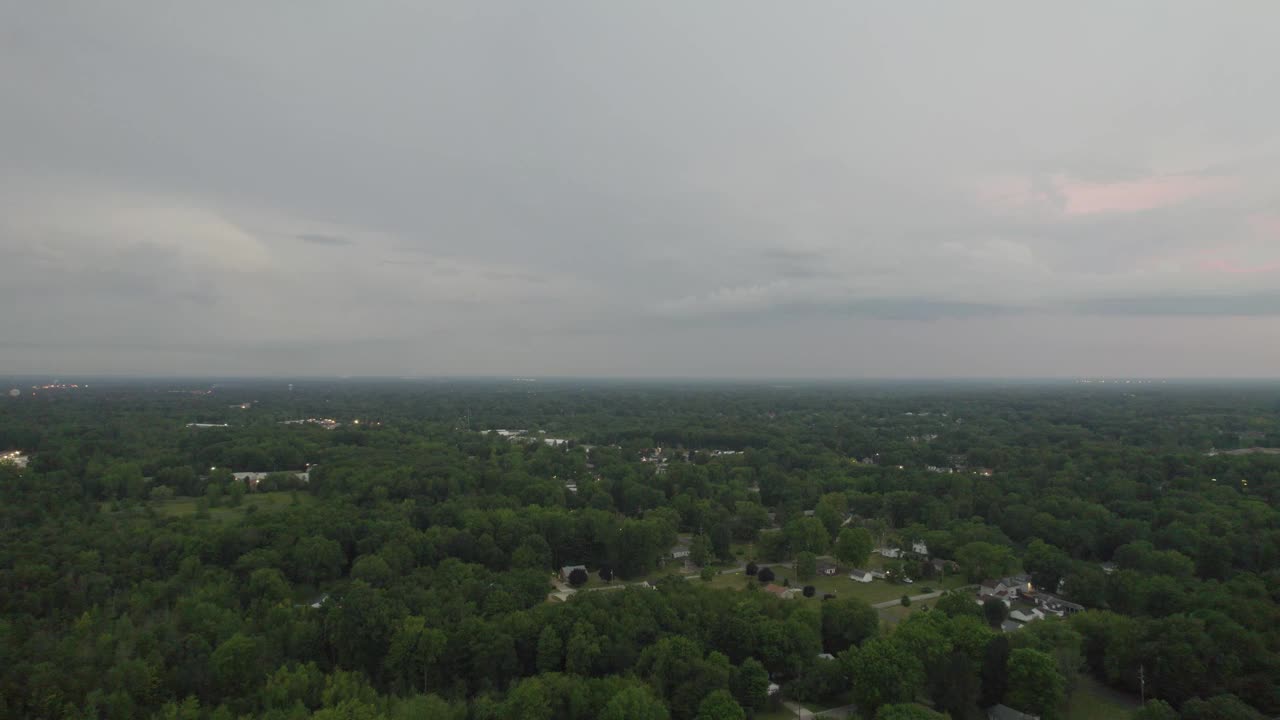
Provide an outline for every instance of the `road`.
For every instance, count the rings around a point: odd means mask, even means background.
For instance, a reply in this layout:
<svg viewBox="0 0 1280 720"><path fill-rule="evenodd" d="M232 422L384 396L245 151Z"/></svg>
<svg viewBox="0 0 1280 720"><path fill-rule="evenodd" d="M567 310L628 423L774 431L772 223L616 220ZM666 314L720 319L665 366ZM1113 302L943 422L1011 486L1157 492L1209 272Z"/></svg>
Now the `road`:
<svg viewBox="0 0 1280 720"><path fill-rule="evenodd" d="M911 596L910 599L913 603L919 601L927 600L939 597L946 591L934 591L934 592ZM901 599L881 602L872 606L878 609L886 609L901 604Z"/></svg>

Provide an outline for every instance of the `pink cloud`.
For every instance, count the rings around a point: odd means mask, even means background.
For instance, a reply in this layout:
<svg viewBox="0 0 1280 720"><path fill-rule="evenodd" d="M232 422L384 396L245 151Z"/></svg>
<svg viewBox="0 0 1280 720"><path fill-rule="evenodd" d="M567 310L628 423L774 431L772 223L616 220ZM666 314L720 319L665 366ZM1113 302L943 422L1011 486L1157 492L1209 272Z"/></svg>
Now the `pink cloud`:
<svg viewBox="0 0 1280 720"><path fill-rule="evenodd" d="M1254 214L1249 219L1249 224L1255 236L1261 240L1274 240L1280 243L1280 215L1268 214Z"/></svg>
<svg viewBox="0 0 1280 720"><path fill-rule="evenodd" d="M1076 180L1063 175L1056 175L1037 183L1026 176L1004 176L985 179L978 184L977 192L980 202L988 208L999 211L1021 210L1039 208L1074 216L1113 212L1134 212L1175 205L1195 198L1230 192L1239 185L1234 178L1185 175L1154 176L1133 181L1109 183L1099 183Z"/></svg>
<svg viewBox="0 0 1280 720"><path fill-rule="evenodd" d="M1083 215L1106 212L1134 212L1179 204L1190 199L1227 192L1236 186L1234 179L1218 177L1176 176L1149 177L1141 180L1115 183L1092 183L1070 180L1060 176L1055 178L1055 182L1065 201L1065 213L1069 215Z"/></svg>
<svg viewBox="0 0 1280 720"><path fill-rule="evenodd" d="M1280 270L1280 262L1275 262L1259 265L1239 265L1228 260L1217 258L1200 261L1199 266L1202 270L1232 274L1254 274L1275 272Z"/></svg>

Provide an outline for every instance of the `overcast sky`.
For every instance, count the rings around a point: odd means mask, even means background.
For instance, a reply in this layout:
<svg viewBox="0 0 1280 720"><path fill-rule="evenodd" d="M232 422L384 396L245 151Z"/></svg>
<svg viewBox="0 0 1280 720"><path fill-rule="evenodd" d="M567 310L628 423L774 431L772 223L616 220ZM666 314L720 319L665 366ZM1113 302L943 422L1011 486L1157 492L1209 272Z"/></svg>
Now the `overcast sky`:
<svg viewBox="0 0 1280 720"><path fill-rule="evenodd" d="M1280 2L1108 2L485 2L90 2L0 2L0 374L522 375L850 377L1276 376L1280 357Z"/></svg>

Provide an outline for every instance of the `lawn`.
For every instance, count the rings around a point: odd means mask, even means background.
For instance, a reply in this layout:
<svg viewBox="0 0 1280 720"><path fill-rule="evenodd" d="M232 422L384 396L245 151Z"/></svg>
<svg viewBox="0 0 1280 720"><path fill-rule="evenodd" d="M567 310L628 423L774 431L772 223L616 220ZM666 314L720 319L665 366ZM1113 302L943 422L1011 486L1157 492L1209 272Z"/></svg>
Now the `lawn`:
<svg viewBox="0 0 1280 720"><path fill-rule="evenodd" d="M919 602L913 602L911 606L905 607L899 605L895 605L889 608L884 608L878 610L882 619L887 621L892 625L902 621L912 614L921 610L930 604L928 600Z"/></svg>
<svg viewBox="0 0 1280 720"><path fill-rule="evenodd" d="M781 585L784 579L791 579L792 587L801 587L811 583L816 589L815 599L820 600L824 593L833 593L840 597L855 597L872 604L899 599L903 594L912 595L924 594L926 587L935 590L953 589L964 585L964 578L958 575L952 576L942 581L920 581L910 585L889 583L882 580L875 580L870 583L860 583L849 579L846 573L833 576L819 576L806 583L794 579L794 571L785 566L780 565L772 568L776 576L774 583ZM740 590L745 586L745 575L741 573L717 575L707 586Z"/></svg>
<svg viewBox="0 0 1280 720"><path fill-rule="evenodd" d="M1079 675L1074 693L1069 696L1064 716L1065 720L1127 720L1140 704L1137 699L1109 688L1088 675Z"/></svg>
<svg viewBox="0 0 1280 720"><path fill-rule="evenodd" d="M209 518L217 522L226 523L240 519L252 508L256 508L253 512L267 512L290 507L293 501L293 493L289 491L246 494L238 507L219 506L209 509ZM159 515L169 517L195 516L201 498L182 496L177 496L168 499L148 501L147 505ZM296 495L299 504L306 504L313 499L308 493L299 491ZM103 510L111 512L111 503L103 503Z"/></svg>

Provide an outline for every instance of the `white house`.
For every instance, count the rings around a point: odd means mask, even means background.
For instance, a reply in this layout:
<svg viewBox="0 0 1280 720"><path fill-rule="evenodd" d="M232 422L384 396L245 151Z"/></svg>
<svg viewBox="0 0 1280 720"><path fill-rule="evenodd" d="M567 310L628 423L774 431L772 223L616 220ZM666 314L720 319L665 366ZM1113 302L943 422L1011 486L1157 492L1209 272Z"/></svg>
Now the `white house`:
<svg viewBox="0 0 1280 720"><path fill-rule="evenodd" d="M241 482L245 482L251 487L255 487L272 472L237 472L232 474L233 478ZM309 481L309 472L305 471L280 471L290 474L295 478L305 483Z"/></svg>
<svg viewBox="0 0 1280 720"><path fill-rule="evenodd" d="M917 554L927 556L929 552L927 545L924 541L913 541L912 548L913 552Z"/></svg>
<svg viewBox="0 0 1280 720"><path fill-rule="evenodd" d="M1010 612L1009 617L1014 620L1025 623L1043 619L1045 615L1040 609L1036 608L1029 611L1017 610Z"/></svg>
<svg viewBox="0 0 1280 720"><path fill-rule="evenodd" d="M857 582L866 583L872 582L873 578L871 572L859 569L855 569L850 572L849 578Z"/></svg>
<svg viewBox="0 0 1280 720"><path fill-rule="evenodd" d="M680 543L673 547L670 552L671 559L684 559L689 557L691 553L689 544Z"/></svg>

